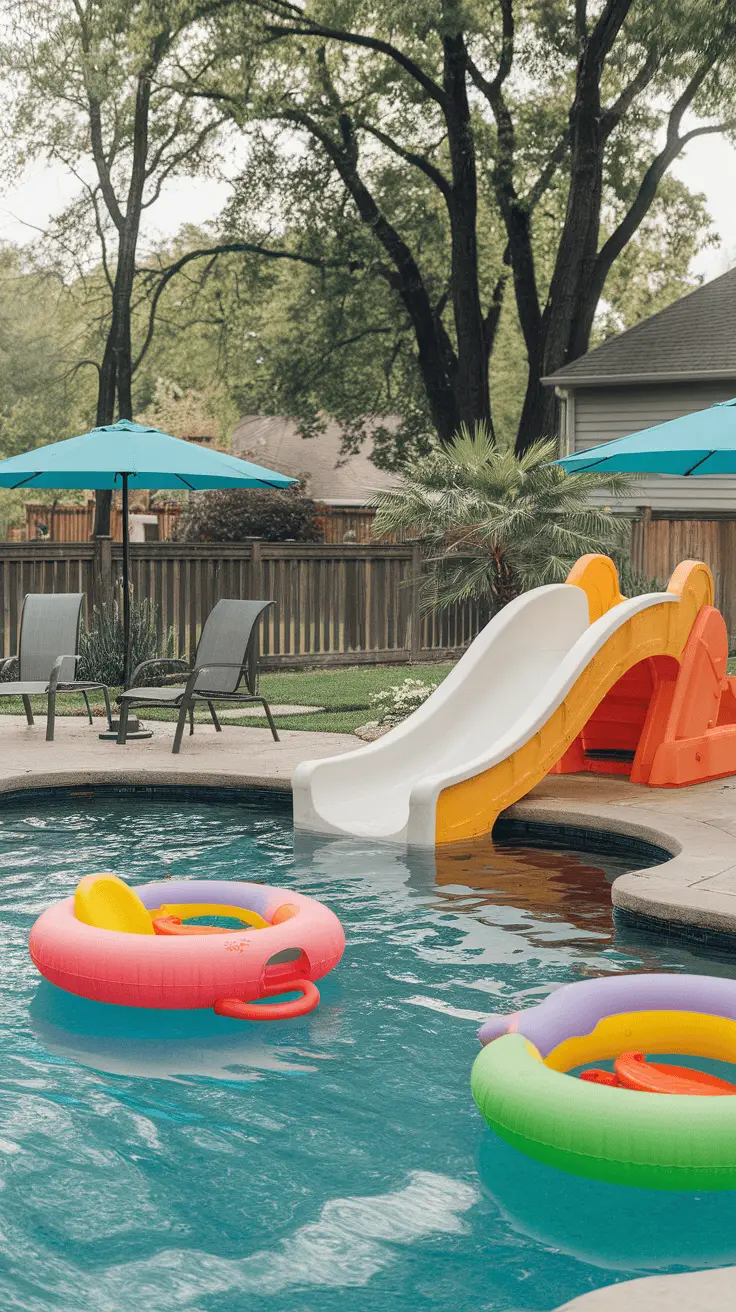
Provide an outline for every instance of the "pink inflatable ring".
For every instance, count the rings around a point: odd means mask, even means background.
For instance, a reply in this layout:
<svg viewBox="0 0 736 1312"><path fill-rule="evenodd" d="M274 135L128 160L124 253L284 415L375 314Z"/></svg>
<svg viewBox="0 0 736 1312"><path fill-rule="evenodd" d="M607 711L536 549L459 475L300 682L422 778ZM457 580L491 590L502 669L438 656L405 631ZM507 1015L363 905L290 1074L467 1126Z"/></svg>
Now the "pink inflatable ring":
<svg viewBox="0 0 736 1312"><path fill-rule="evenodd" d="M118 1005L170 1009L216 1007L218 1013L252 1019L285 1018L312 1010L320 1000L313 982L328 973L341 959L345 942L342 926L331 910L312 898L260 884L217 881L186 881L145 884L133 890L112 876L87 876L75 895L46 909L34 924L29 939L30 956L40 973L54 985L85 998ZM180 925L183 918L217 914L219 907L222 915L237 915L250 922L244 929L197 932L194 926ZM96 920L81 895L97 885L112 891L115 904L110 915L110 896ZM243 1004L297 990L298 1000L243 1009ZM99 927L106 922L126 929Z"/></svg>

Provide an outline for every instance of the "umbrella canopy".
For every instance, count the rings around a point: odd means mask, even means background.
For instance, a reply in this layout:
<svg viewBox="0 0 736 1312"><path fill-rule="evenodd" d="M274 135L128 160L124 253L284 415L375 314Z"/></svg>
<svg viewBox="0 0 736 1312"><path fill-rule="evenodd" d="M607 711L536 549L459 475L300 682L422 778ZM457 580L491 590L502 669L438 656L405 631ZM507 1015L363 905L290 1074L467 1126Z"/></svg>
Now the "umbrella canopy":
<svg viewBox="0 0 736 1312"><path fill-rule="evenodd" d="M127 474L130 490L195 490L231 487L262 487L285 488L295 480L247 461L176 438L157 429L125 420L95 428L85 434L41 447L27 453L0 461L0 487L113 489L123 487L123 476Z"/></svg>
<svg viewBox="0 0 736 1312"><path fill-rule="evenodd" d="M0 488L76 488L106 490L121 488L123 505L123 619L125 655L124 680L126 687L130 681L132 658L130 612L130 564L128 502L130 490L198 490L222 488L285 488L296 480L252 463L174 437L154 428L123 419L114 424L97 427L82 435L44 446L0 462Z"/></svg>
<svg viewBox="0 0 736 1312"><path fill-rule="evenodd" d="M621 438L566 457L556 462L569 473L597 470L614 473L653 473L686 476L736 475L736 398Z"/></svg>

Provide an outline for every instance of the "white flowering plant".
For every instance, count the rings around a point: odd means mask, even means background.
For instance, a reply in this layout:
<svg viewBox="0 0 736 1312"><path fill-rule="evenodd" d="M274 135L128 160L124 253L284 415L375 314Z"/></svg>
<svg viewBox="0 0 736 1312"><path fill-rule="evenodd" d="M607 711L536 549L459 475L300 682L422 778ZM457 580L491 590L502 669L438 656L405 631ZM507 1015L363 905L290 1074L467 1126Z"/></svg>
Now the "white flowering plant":
<svg viewBox="0 0 736 1312"><path fill-rule="evenodd" d="M376 713L376 719L371 722L371 727L387 728L399 724L416 710L435 691L435 686L420 679L407 678L403 682L371 695L370 702Z"/></svg>

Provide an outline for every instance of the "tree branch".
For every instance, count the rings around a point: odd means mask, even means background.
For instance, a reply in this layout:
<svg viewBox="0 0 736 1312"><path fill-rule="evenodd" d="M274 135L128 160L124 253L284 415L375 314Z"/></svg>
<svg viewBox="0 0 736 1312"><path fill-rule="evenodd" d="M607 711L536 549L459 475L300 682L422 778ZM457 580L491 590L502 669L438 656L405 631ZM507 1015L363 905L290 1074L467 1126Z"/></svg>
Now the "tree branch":
<svg viewBox="0 0 736 1312"><path fill-rule="evenodd" d="M690 106L715 60L714 54L709 62L701 65L673 106L668 119L666 143L645 172L636 195L628 211L598 253L591 278L590 297L595 298L593 313L602 293L607 278L613 264L638 229L656 197L660 181L674 160L689 142L701 136L722 132L734 127L735 121L697 127L681 135L679 131L683 116Z"/></svg>
<svg viewBox="0 0 736 1312"><path fill-rule="evenodd" d="M601 120L601 129L603 136L607 138L625 115L638 95L647 87L660 66L661 58L658 51L651 51L646 60L627 86L623 88L616 100L603 112Z"/></svg>
<svg viewBox="0 0 736 1312"><path fill-rule="evenodd" d="M264 25L266 31L275 39L292 36L309 37L336 41L375 51L391 59L422 87L428 96L444 108L445 96L442 87L436 82L416 63L390 42L363 34L316 24L306 23L306 15L302 15L301 26L286 27L268 23ZM253 5L259 9L263 6Z"/></svg>
<svg viewBox="0 0 736 1312"><path fill-rule="evenodd" d="M450 200L451 190L451 184L439 168L424 156L405 149L388 134L381 129L364 121L359 121L357 126L370 134L400 158L422 171L442 193L446 200Z"/></svg>
<svg viewBox="0 0 736 1312"><path fill-rule="evenodd" d="M325 260L298 252L268 248L256 243L233 241L187 252L167 268L160 270L145 269L140 272L149 278L157 277L158 281L152 298L147 331L141 348L133 364L133 371L138 368L150 346L154 333L157 308L163 292L170 281L191 262L198 259L230 253L250 253L276 260L290 260L305 264L318 269L346 267L354 272L363 266L355 261Z"/></svg>
<svg viewBox="0 0 736 1312"><path fill-rule="evenodd" d="M570 141L570 131L567 127L558 140L540 174L522 202L529 213L533 211L547 190L569 147Z"/></svg>

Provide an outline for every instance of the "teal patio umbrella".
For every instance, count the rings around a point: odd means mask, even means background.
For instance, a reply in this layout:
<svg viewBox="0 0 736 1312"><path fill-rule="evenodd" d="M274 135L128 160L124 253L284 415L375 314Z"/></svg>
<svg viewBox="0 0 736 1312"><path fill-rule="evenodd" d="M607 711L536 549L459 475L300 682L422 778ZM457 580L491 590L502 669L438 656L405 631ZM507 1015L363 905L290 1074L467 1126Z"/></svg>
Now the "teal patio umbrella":
<svg viewBox="0 0 736 1312"><path fill-rule="evenodd" d="M97 489L122 491L123 557L123 613L125 660L125 685L129 685L132 660L130 624L130 593L129 492L137 490L200 490L222 488L285 488L296 480L247 461L176 438L155 428L121 419L117 423L97 427L82 435L44 446L0 462L0 487L10 488Z"/></svg>
<svg viewBox="0 0 736 1312"><path fill-rule="evenodd" d="M603 473L651 473L683 476L736 475L736 398L612 441L561 459L557 463L569 473L597 470Z"/></svg>

